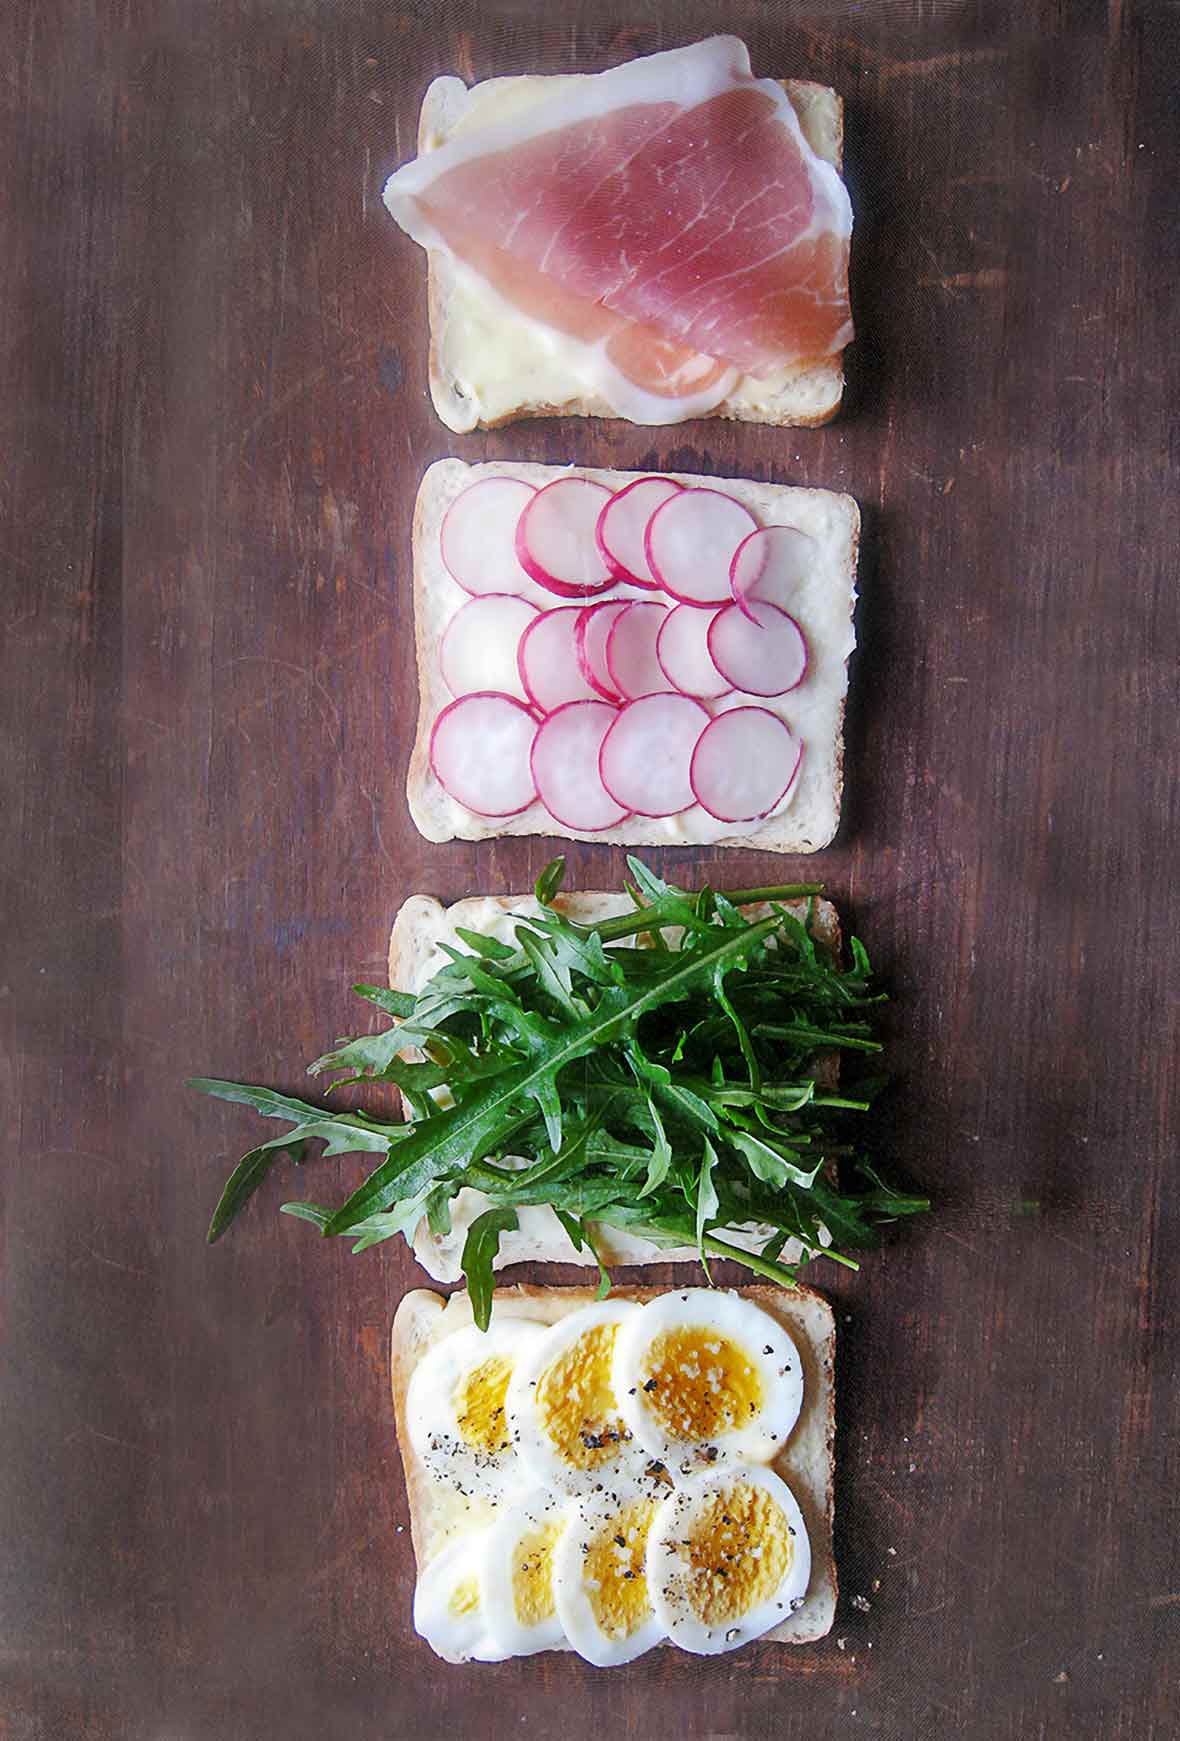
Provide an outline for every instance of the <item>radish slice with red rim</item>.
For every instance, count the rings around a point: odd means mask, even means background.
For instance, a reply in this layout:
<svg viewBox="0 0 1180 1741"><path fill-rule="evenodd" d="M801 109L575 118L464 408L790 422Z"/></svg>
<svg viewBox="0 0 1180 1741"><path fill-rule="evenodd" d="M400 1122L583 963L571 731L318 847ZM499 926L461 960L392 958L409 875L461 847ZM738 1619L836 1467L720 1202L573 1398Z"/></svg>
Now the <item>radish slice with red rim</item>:
<svg viewBox="0 0 1180 1741"><path fill-rule="evenodd" d="M606 637L606 662L611 681L622 696L629 699L670 690L671 685L659 662L656 649L659 631L668 613L668 607L659 602L638 600L630 603L613 622Z"/></svg>
<svg viewBox="0 0 1180 1741"><path fill-rule="evenodd" d="M794 781L802 758L802 745L781 718L764 707L739 707L717 714L702 731L691 756L690 781L695 798L710 815L723 822L751 822L769 815L784 800Z"/></svg>
<svg viewBox="0 0 1180 1741"><path fill-rule="evenodd" d="M742 504L722 492L704 487L683 489L656 508L649 521L645 538L645 551L650 570L661 586L682 602L701 606L726 604L732 599L730 572L736 549L757 527L757 520Z"/></svg>
<svg viewBox="0 0 1180 1741"><path fill-rule="evenodd" d="M530 754L538 723L525 706L506 694L478 693L462 697L446 706L435 721L430 744L430 765L439 782L453 799L476 814L495 817L517 814L533 802L536 795L530 764Z"/></svg>
<svg viewBox="0 0 1180 1741"><path fill-rule="evenodd" d="M447 510L440 529L440 552L445 567L464 590L474 595L519 593L528 590L529 578L516 557L515 540L520 515L536 493L535 487L519 479L499 475L478 480L459 493Z"/></svg>
<svg viewBox="0 0 1180 1741"><path fill-rule="evenodd" d="M561 596L576 597L597 593L614 584L615 578L598 547L595 534L599 514L611 495L606 487L583 477L562 477L536 491L518 520L515 544L516 555L525 572L540 585Z"/></svg>
<svg viewBox="0 0 1180 1741"><path fill-rule="evenodd" d="M669 479L653 476L638 479L615 493L602 509L596 525L596 537L599 549L618 580L650 589L657 589L659 585L648 564L645 547L646 528L653 512L669 497L680 492L683 486Z"/></svg>
<svg viewBox="0 0 1180 1741"><path fill-rule="evenodd" d="M649 694L623 706L605 734L599 757L599 770L603 785L617 803L636 813L654 817L672 815L690 807L695 801L690 779L690 765L695 744L709 721L708 712L699 702L677 693Z"/></svg>
<svg viewBox="0 0 1180 1741"><path fill-rule="evenodd" d="M819 557L819 547L811 536L794 527L777 525L759 529L748 536L735 552L730 572L730 585L734 600L745 610L750 601L761 600L788 610L815 570Z"/></svg>
<svg viewBox="0 0 1180 1741"><path fill-rule="evenodd" d="M531 769L538 797L554 819L562 826L584 832L599 832L625 819L628 812L607 793L597 767L603 738L615 719L617 709L600 700L581 700L556 708L538 728L531 752Z"/></svg>
<svg viewBox="0 0 1180 1741"><path fill-rule="evenodd" d="M807 646L801 630L795 619L777 605L753 599L743 608L735 603L718 612L708 631L708 651L719 672L738 690L760 696L777 696L795 689L802 681L808 666Z"/></svg>
<svg viewBox="0 0 1180 1741"><path fill-rule="evenodd" d="M577 628L583 609L575 604L543 611L529 623L520 637L517 658L520 679L530 700L545 713L570 702L596 699L596 692L584 677L578 658Z"/></svg>
<svg viewBox="0 0 1180 1741"><path fill-rule="evenodd" d="M616 619L633 602L626 599L616 599L588 605L581 609L576 634L577 655L583 676L597 694L615 705L622 699L612 684L607 663L607 638Z"/></svg>
<svg viewBox="0 0 1180 1741"><path fill-rule="evenodd" d="M708 634L716 613L685 605L678 605L669 612L660 626L656 643L657 659L666 676L677 691L701 699L716 699L731 692L732 686L715 666L708 649Z"/></svg>
<svg viewBox="0 0 1180 1741"><path fill-rule="evenodd" d="M449 690L457 697L478 692L497 692L528 699L518 671L517 654L521 636L538 617L535 607L518 596L506 594L486 594L468 601L453 615L443 634L439 650L440 671Z"/></svg>

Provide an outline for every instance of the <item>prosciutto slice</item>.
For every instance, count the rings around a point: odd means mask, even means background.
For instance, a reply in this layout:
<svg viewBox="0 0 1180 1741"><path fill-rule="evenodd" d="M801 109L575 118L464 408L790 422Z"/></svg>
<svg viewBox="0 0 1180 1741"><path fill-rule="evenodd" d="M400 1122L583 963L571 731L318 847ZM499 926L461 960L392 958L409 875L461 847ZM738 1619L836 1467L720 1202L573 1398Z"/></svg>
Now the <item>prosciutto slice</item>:
<svg viewBox="0 0 1180 1741"><path fill-rule="evenodd" d="M741 373L762 376L837 354L853 337L846 284L852 209L838 173L809 149L790 101L777 83L752 78L746 46L733 37L715 37L685 49L654 55L567 87L516 117L462 133L398 171L386 185L385 202L400 225L425 247L442 249L510 306L567 343L587 374L623 414L657 422L712 408L730 392Z"/></svg>

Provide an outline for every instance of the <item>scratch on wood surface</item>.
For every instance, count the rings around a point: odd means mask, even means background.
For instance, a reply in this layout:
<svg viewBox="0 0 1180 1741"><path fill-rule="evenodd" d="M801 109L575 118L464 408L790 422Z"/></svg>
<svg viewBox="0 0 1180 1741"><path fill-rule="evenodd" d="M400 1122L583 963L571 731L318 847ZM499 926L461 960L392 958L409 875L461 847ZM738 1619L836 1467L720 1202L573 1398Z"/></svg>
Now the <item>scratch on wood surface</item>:
<svg viewBox="0 0 1180 1741"><path fill-rule="evenodd" d="M457 71L464 81L469 85L475 81L474 48L471 33L461 31L456 40L454 63Z"/></svg>
<svg viewBox="0 0 1180 1741"><path fill-rule="evenodd" d="M158 1460L160 1453L150 1447L142 1446L105 1432L88 1424L85 1424L67 1436L63 1443L69 1445L81 1437L87 1436L112 1445L129 1450L143 1457Z"/></svg>
<svg viewBox="0 0 1180 1741"><path fill-rule="evenodd" d="M126 1273L146 1279L152 1279L149 1272L131 1265L123 1263L100 1252L90 1246L83 1248L87 1254L98 1262ZM75 1262L82 1262L84 1258L80 1256Z"/></svg>
<svg viewBox="0 0 1180 1741"><path fill-rule="evenodd" d="M1149 1599L1147 1606L1153 1609L1161 1609L1174 1606L1180 1606L1180 1591L1174 1591L1160 1594Z"/></svg>
<svg viewBox="0 0 1180 1741"><path fill-rule="evenodd" d="M884 60L877 70L881 79L906 78L921 78L947 71L954 71L1006 58L1008 51L1006 45L946 53L917 60Z"/></svg>
<svg viewBox="0 0 1180 1741"><path fill-rule="evenodd" d="M936 286L947 289L999 289L1007 287L1008 275L1006 268L987 268L972 272L961 272L936 278L927 277L918 281L922 287Z"/></svg>

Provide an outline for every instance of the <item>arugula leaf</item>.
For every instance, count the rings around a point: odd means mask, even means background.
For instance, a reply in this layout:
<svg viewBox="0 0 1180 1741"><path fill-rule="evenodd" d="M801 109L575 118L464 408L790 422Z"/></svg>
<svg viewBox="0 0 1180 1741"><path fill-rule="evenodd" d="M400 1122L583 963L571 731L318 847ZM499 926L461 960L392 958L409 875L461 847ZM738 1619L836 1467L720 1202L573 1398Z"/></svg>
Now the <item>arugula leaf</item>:
<svg viewBox="0 0 1180 1741"><path fill-rule="evenodd" d="M490 1321L492 1297L494 1286L493 1262L498 1250L501 1233L518 1228L518 1218L515 1209L499 1207L486 1210L472 1222L466 1235L461 1261L475 1322L480 1329L486 1330Z"/></svg>
<svg viewBox="0 0 1180 1741"><path fill-rule="evenodd" d="M514 946L461 930L443 965L417 996L360 985L357 992L392 1020L386 1030L339 1042L310 1067L349 1082L384 1082L400 1089L410 1113L405 1123L382 1123L359 1110L332 1111L265 1089L197 1078L199 1089L289 1122L288 1133L249 1151L233 1172L214 1214L209 1238L220 1238L284 1152L301 1162L312 1142L330 1156L360 1150L377 1156L375 1168L341 1206L283 1205L330 1237L349 1235L356 1252L413 1229L424 1215L436 1234L450 1230L450 1204L466 1185L483 1193L489 1207L469 1228L463 1262L477 1315L488 1310L498 1241L523 1205L548 1205L579 1248L594 1250L594 1224L623 1228L660 1246L695 1245L702 1259L725 1256L775 1280L790 1280L794 1268L778 1261L785 1244L856 1267L846 1249L873 1244L882 1225L927 1209L927 1200L890 1189L859 1152L854 1129L881 1083L866 1079L832 1093L823 1061L836 1053L855 1060L878 1048L871 1021L881 1001L864 948L853 938L843 966L782 903L817 894L817 884L715 893L677 889L634 858L628 861L634 910L593 924L574 924L552 904L563 880L564 860L547 865L535 885L541 910L517 918ZM729 1244L725 1232L750 1224L766 1229L755 1252ZM842 1165L860 1177L856 1189L837 1178ZM758 902L765 917L750 919L740 908Z"/></svg>

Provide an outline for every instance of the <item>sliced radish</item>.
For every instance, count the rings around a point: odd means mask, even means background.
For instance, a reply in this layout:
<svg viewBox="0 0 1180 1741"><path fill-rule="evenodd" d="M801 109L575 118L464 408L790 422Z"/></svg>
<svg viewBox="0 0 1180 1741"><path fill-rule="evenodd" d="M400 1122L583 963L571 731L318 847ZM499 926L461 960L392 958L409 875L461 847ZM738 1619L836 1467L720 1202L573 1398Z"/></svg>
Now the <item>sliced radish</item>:
<svg viewBox="0 0 1180 1741"><path fill-rule="evenodd" d="M538 723L524 705L504 693L480 693L464 696L445 707L435 722L430 743L430 765L437 779L451 797L476 814L502 817L520 812L532 803L536 795L529 758Z"/></svg>
<svg viewBox="0 0 1180 1741"><path fill-rule="evenodd" d="M599 757L599 770L603 784L615 801L629 810L647 816L666 816L689 808L695 800L690 780L690 764L696 743L710 717L701 703L677 693L650 694L624 705L605 734Z"/></svg>
<svg viewBox="0 0 1180 1741"><path fill-rule="evenodd" d="M761 600L789 609L801 588L815 571L820 548L812 537L794 527L777 525L756 530L744 540L735 553L730 572L730 584L733 598L744 610L748 601Z"/></svg>
<svg viewBox="0 0 1180 1741"><path fill-rule="evenodd" d="M602 509L596 525L596 537L599 549L619 580L655 590L659 585L652 573L646 557L645 540L647 525L652 513L666 500L683 489L682 485L661 477L639 478L614 494Z"/></svg>
<svg viewBox="0 0 1180 1741"><path fill-rule="evenodd" d="M606 655L607 638L616 619L633 601L618 599L591 604L581 609L576 635L578 659L583 675L594 691L605 700L616 704L622 699L611 682Z"/></svg>
<svg viewBox="0 0 1180 1741"><path fill-rule="evenodd" d="M521 513L536 493L533 485L510 476L491 476L468 486L449 506L440 529L440 551L444 565L462 588L473 595L517 593L528 589L529 578L517 559L515 547L516 530Z"/></svg>
<svg viewBox="0 0 1180 1741"><path fill-rule="evenodd" d="M596 692L583 675L577 653L577 630L583 607L570 605L543 611L528 624L520 638L517 659L520 678L528 697L545 713L570 702L596 699Z"/></svg>
<svg viewBox="0 0 1180 1741"><path fill-rule="evenodd" d="M521 636L538 615L534 606L513 594L486 594L465 603L450 620L443 634L439 650L440 670L448 688L455 697L480 692L498 692L527 700L517 666L517 651Z"/></svg>
<svg viewBox="0 0 1180 1741"><path fill-rule="evenodd" d="M656 655L662 669L674 688L685 694L702 699L716 699L731 692L732 686L717 670L708 650L708 633L717 613L686 605L678 605L669 612L660 626L656 644Z"/></svg>
<svg viewBox="0 0 1180 1741"><path fill-rule="evenodd" d="M751 821L766 816L777 807L792 785L802 757L802 745L783 720L765 708L743 707L726 711L713 718L700 735L691 757L690 782L695 798L709 814L724 822Z"/></svg>
<svg viewBox="0 0 1180 1741"><path fill-rule="evenodd" d="M698 605L720 605L731 601L730 568L739 544L758 528L755 518L741 503L719 491L707 488L692 488L679 491L657 507L649 520L645 538L645 551L652 574L663 588L683 602Z"/></svg>
<svg viewBox="0 0 1180 1741"><path fill-rule="evenodd" d="M566 476L538 490L526 506L517 524L515 548L521 567L539 584L558 595L574 597L597 593L616 581L597 545L595 534L598 517L611 494L604 486L582 477Z"/></svg>
<svg viewBox="0 0 1180 1741"><path fill-rule="evenodd" d="M796 688L806 674L808 659L806 643L799 625L787 612L772 604L754 599L743 608L735 603L718 612L708 631L708 650L719 672L742 692L762 696L778 696Z"/></svg>
<svg viewBox="0 0 1180 1741"><path fill-rule="evenodd" d="M668 613L668 607L656 601L632 601L613 622L606 638L606 660L610 679L621 696L629 699L670 690L671 685L658 661L656 647L659 631Z"/></svg>
<svg viewBox="0 0 1180 1741"><path fill-rule="evenodd" d="M597 832L624 820L628 812L608 794L597 769L602 740L616 717L617 709L600 700L579 700L556 708L538 728L532 747L531 767L538 797L554 819L563 826L585 832Z"/></svg>

